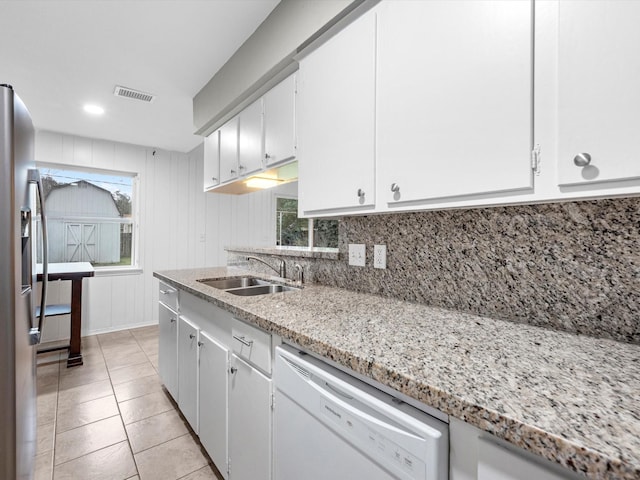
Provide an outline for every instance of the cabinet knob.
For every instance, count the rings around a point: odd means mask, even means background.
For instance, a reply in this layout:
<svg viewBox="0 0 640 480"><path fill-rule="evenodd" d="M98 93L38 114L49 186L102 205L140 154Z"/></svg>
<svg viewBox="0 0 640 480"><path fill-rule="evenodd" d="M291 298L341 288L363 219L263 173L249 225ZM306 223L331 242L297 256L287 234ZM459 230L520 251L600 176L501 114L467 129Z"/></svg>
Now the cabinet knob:
<svg viewBox="0 0 640 480"><path fill-rule="evenodd" d="M234 175L236 174L236 170L235 169L231 169L230 172L233 176Z"/></svg>
<svg viewBox="0 0 640 480"><path fill-rule="evenodd" d="M391 192L395 193L399 192L400 188L398 184L394 183L392 183L390 188L391 190Z"/></svg>
<svg viewBox="0 0 640 480"><path fill-rule="evenodd" d="M584 167L590 164L591 160L591 155L588 153L580 153L575 156L573 160L575 165L579 167Z"/></svg>
<svg viewBox="0 0 640 480"><path fill-rule="evenodd" d="M360 187L357 191L357 195L358 197L363 198L365 195L365 193Z"/></svg>
<svg viewBox="0 0 640 480"><path fill-rule="evenodd" d="M170 323L174 323L176 322L176 318L170 318Z"/></svg>
<svg viewBox="0 0 640 480"><path fill-rule="evenodd" d="M215 177L211 177L211 178L213 182L217 182L219 180Z"/></svg>
<svg viewBox="0 0 640 480"><path fill-rule="evenodd" d="M196 338L195 337L195 334L189 334L189 338L192 339Z"/></svg>
<svg viewBox="0 0 640 480"><path fill-rule="evenodd" d="M267 153L266 152L264 156L265 158L265 159L269 160L271 157L271 155Z"/></svg>
<svg viewBox="0 0 640 480"><path fill-rule="evenodd" d="M229 368L231 369L229 370L231 374L235 374L237 371L237 367L233 366Z"/></svg>
<svg viewBox="0 0 640 480"><path fill-rule="evenodd" d="M239 170L242 171L246 169L246 167L242 165L239 165Z"/></svg>
<svg viewBox="0 0 640 480"><path fill-rule="evenodd" d="M203 344L203 342L198 341L197 343L198 347L201 347Z"/></svg>

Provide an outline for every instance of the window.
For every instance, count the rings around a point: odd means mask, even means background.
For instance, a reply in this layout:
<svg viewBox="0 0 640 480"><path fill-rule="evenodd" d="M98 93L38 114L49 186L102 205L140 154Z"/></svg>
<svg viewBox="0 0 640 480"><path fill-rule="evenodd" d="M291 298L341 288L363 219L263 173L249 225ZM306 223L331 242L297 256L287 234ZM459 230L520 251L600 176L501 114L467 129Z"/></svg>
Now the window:
<svg viewBox="0 0 640 480"><path fill-rule="evenodd" d="M304 219L299 219L297 215L298 207L298 201L296 198L276 197L276 244L280 246L294 246L338 248L338 220Z"/></svg>
<svg viewBox="0 0 640 480"><path fill-rule="evenodd" d="M62 167L49 165L39 165L40 173L42 177L47 217L49 242L49 263L72 262L89 262L96 268L123 268L137 266L136 249L136 224L135 194L137 183L137 174L129 173Z"/></svg>

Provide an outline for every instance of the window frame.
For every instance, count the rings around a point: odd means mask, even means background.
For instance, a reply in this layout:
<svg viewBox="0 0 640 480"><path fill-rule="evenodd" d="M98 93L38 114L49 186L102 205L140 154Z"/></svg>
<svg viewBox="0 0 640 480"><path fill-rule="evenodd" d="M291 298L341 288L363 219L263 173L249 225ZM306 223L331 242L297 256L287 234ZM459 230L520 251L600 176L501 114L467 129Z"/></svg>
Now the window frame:
<svg viewBox="0 0 640 480"><path fill-rule="evenodd" d="M132 227L131 260L130 265L93 266L96 276L122 275L129 274L142 274L140 248L140 173L136 172L120 170L91 167L80 165L62 164L51 162L41 161L37 161L36 166L42 175L44 170L50 169L83 173L91 173L110 176L122 176L131 178L131 218L120 222L120 225L129 223Z"/></svg>
<svg viewBox="0 0 640 480"><path fill-rule="evenodd" d="M278 248L283 246L277 244L278 238L277 234L278 230L277 222L278 202L279 198L298 200L298 196L290 194L285 194L273 192L273 206L272 210L274 215L274 220L273 224L275 229L275 244ZM305 246L290 247L293 248L301 248L318 249L316 248L329 249L338 251L338 247L316 247L314 244L315 240L314 235L314 218L308 218L308 244Z"/></svg>

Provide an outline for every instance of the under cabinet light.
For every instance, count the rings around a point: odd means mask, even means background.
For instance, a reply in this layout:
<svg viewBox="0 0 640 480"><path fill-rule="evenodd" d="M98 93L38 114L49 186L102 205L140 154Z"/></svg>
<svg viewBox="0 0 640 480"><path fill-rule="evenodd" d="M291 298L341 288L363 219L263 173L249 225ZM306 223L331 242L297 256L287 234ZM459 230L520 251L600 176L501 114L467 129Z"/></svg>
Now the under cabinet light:
<svg viewBox="0 0 640 480"><path fill-rule="evenodd" d="M245 182L246 186L250 188L265 189L274 187L283 183L285 181L281 179L272 178L268 178L256 176L250 178Z"/></svg>

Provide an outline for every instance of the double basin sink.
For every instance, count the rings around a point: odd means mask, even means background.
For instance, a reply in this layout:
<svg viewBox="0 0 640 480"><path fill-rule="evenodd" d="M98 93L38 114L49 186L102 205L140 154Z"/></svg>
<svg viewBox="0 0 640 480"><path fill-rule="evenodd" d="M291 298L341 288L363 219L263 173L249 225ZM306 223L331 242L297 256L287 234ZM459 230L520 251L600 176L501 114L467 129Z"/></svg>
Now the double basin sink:
<svg viewBox="0 0 640 480"><path fill-rule="evenodd" d="M299 288L289 286L249 276L239 277L219 279L201 279L197 281L205 285L218 289L223 290L229 293L240 296L251 296L293 291L298 291Z"/></svg>

